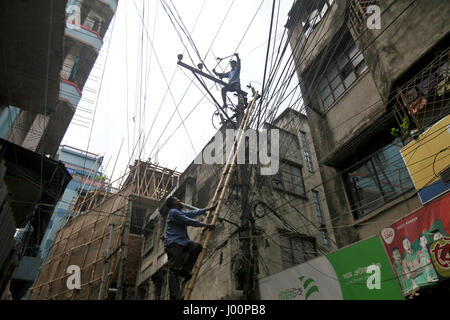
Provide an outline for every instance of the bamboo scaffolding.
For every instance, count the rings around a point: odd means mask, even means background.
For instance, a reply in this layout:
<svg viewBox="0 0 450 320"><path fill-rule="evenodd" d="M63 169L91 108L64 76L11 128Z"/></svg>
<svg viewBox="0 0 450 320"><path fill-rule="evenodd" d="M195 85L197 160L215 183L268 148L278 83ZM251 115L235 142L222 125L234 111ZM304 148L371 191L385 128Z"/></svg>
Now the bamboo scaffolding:
<svg viewBox="0 0 450 320"><path fill-rule="evenodd" d="M66 225L58 231L49 260L40 267L38 276L34 285L31 289L30 299L67 299L92 298L94 293L98 299L101 282L106 293L110 284L116 277L123 278L125 270L126 256L127 250L123 247L125 229L129 228L131 214L130 207L132 199L129 198L137 188L139 193L139 187L137 174L138 170L134 170L126 187L108 197L100 192L92 192L92 197L80 199L79 203L84 205L88 199L90 208L94 203L95 207L85 211L83 215L74 217L68 222L73 225ZM82 273L87 274L86 282L81 284L79 294L75 296L75 290L68 289L62 282L71 275L65 273L65 267L70 264L79 265ZM170 182L169 175L177 172L147 164L148 168L146 176L138 180L142 184L149 183L148 179L152 180L159 179L155 172L160 173L160 169L164 169L159 180L166 178ZM105 240L109 235L108 230L111 223L115 224L114 233L118 235L114 237L113 245L108 256L101 255L102 249L105 249ZM107 261L110 266L104 266ZM160 195L155 191L153 195Z"/></svg>
<svg viewBox="0 0 450 320"><path fill-rule="evenodd" d="M253 111L257 99L259 95L256 93L254 98L250 104L242 121L234 143L235 148L233 153L230 153L229 157L234 159L230 162L228 161L223 170L219 184L216 189L211 205L215 205L219 192L220 193L211 224L215 225L218 218L218 214L221 210L224 198L229 186L234 168L235 168L237 160L238 152L244 136L243 131L247 128L248 122ZM193 270L193 274L185 294L184 300L189 300L198 275L199 271L207 250L213 232L209 229L203 244L203 248L197 260ZM205 229L203 228L199 238L202 240ZM211 213L209 213L206 219L208 219Z"/></svg>

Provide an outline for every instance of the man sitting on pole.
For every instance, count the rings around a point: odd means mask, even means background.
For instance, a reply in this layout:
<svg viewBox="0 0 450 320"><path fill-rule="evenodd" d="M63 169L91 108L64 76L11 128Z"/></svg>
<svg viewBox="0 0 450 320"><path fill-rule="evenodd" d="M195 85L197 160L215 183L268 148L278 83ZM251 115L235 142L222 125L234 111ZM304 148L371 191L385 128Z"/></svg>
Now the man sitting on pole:
<svg viewBox="0 0 450 320"><path fill-rule="evenodd" d="M178 198L174 197L169 197L166 201L166 205L169 210L166 222L166 229L164 237L164 246L168 257L169 277L169 282L170 300L177 300L181 299L179 291L180 287L179 276L183 277L188 281L192 276L192 269L198 257L202 250L202 244L190 241L187 231L187 226L198 227L205 227L212 230L216 225L204 223L193 218L199 215L203 214L207 211L214 210L215 206L198 210L188 211L182 211L183 206Z"/></svg>
<svg viewBox="0 0 450 320"><path fill-rule="evenodd" d="M222 90L223 107L225 108L227 107L226 100L226 92L236 92L241 90L240 83L240 78L241 62L238 53L235 53L236 59L237 61L233 60L230 62L231 68L230 72L222 73L218 73L213 69L214 74L220 78L220 79L224 78L228 78L229 80L228 84L223 87Z"/></svg>

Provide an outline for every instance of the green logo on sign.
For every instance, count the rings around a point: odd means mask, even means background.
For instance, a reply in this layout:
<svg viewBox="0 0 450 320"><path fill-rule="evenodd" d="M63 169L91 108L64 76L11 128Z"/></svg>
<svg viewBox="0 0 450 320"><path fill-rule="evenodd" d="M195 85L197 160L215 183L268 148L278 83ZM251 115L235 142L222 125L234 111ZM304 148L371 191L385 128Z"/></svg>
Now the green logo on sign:
<svg viewBox="0 0 450 320"><path fill-rule="evenodd" d="M303 286L303 287L306 291L305 300L308 300L309 296L315 292L319 292L319 288L315 285L309 286L314 282L316 282L311 278L307 278L304 282L302 280L306 278L304 276L300 276L302 277L299 277L300 282L303 282Z"/></svg>

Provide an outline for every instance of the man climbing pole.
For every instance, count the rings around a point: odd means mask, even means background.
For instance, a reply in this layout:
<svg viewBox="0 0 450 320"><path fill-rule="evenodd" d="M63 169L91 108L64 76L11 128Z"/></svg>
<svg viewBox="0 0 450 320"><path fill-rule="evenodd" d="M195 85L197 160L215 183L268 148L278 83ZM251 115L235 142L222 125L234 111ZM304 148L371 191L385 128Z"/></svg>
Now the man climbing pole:
<svg viewBox="0 0 450 320"><path fill-rule="evenodd" d="M225 108L227 107L226 100L226 92L236 92L241 90L240 83L240 79L241 61L238 53L235 53L236 61L234 60L230 61L231 71L224 73L218 73L213 69L214 74L221 79L225 77L229 79L228 84L222 88L222 92L223 106Z"/></svg>
<svg viewBox="0 0 450 320"><path fill-rule="evenodd" d="M168 257L169 277L169 282L170 300L180 300L180 277L184 277L188 281L192 276L192 269L198 257L202 250L202 244L190 241L187 231L187 226L198 227L205 227L212 230L216 225L204 223L193 218L206 212L215 209L215 206L198 210L188 211L182 211L182 205L179 199L175 197L171 197L166 200L166 205L169 210L166 223L166 229L164 237L164 246Z"/></svg>

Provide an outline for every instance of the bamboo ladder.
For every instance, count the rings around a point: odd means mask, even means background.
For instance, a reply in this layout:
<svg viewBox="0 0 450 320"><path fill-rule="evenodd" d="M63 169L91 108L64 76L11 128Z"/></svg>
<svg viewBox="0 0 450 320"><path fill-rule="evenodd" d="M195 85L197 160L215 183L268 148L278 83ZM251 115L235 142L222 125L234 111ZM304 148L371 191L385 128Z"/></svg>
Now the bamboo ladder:
<svg viewBox="0 0 450 320"><path fill-rule="evenodd" d="M241 122L239 129L234 141L234 151L229 156L222 172L220 180L212 200L211 199L210 205L214 205L217 200L217 206L216 206L211 224L215 224L218 218L218 213L220 212L223 202L224 197L228 189L232 174L235 167L239 148L242 141L242 137L244 137L243 131L247 128L249 120L259 95L256 91L254 94L254 98L251 102L244 117ZM197 260L193 270L193 274L185 294L184 296L184 300L189 300L198 275L201 265L206 254L212 233L211 230L206 230L207 234L203 244L203 248ZM205 231L204 227L200 235L199 242L202 242ZM183 281L181 288L182 293L184 290L184 286L186 282ZM208 212L205 221L209 219L211 212Z"/></svg>

